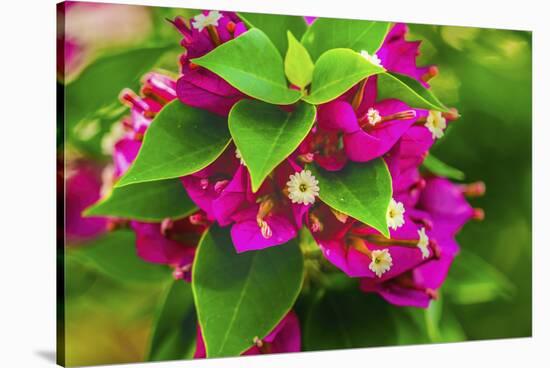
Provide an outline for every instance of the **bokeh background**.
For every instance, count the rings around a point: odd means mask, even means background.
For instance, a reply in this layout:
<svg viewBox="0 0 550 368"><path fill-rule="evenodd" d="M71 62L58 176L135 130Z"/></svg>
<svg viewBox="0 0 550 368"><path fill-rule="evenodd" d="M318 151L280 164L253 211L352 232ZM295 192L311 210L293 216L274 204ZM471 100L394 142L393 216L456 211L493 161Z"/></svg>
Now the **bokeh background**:
<svg viewBox="0 0 550 368"><path fill-rule="evenodd" d="M457 258L444 288L452 289L453 293L443 293L443 315L451 317L447 323L453 327L446 341L524 337L531 336L532 284L531 212L532 180L532 128L531 109L532 99L531 32L411 24L409 40L422 39L420 64L437 64L440 73L431 83L434 92L444 103L459 110L461 118L450 125L444 138L439 141L432 151L436 157L465 173L465 182L484 181L487 187L486 196L472 200L475 207L484 208L486 220L467 224L457 239L465 251ZM151 326L157 302L167 285L155 283L126 283L109 277L81 259L74 250L87 245L71 244L65 256L65 300L60 300L65 311L66 364L71 365L88 365L142 361L146 356ZM181 51L178 34L164 19L178 15L190 15L193 11L135 6L87 4L88 8L75 5L65 9L66 19L65 34L71 36L76 54L65 78L68 99L70 90L77 96L79 88L85 88L94 96L93 85L85 83L86 70L95 68L111 56L126 50L133 52L144 48L165 46L163 57L149 66L142 58L143 73L150 67L176 72L178 55ZM67 159L91 162L100 167L110 160L101 147L102 138L126 111L118 106L105 105L101 115L87 116L82 110L67 117L65 136L59 127L59 150L65 150ZM102 69L105 81L115 80L128 69L129 65L113 63ZM132 77L127 86L137 86L137 79ZM58 88L63 89L62 77L58 79ZM115 92L121 86L113 85ZM72 115L79 117L71 122Z"/></svg>

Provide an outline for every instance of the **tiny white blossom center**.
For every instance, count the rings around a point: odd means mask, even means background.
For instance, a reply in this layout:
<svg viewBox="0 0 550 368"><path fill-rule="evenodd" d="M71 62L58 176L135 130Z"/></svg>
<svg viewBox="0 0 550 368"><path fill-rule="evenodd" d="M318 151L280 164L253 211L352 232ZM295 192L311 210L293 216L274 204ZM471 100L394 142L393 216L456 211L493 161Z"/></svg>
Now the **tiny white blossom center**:
<svg viewBox="0 0 550 368"><path fill-rule="evenodd" d="M242 157L240 150L237 148L235 151L235 156L238 160L239 159L241 165L246 166L245 162Z"/></svg>
<svg viewBox="0 0 550 368"><path fill-rule="evenodd" d="M429 257L430 253L429 248L428 250L429 240L424 227L423 227L418 231L419 239L417 245L417 246L421 251L423 260Z"/></svg>
<svg viewBox="0 0 550 368"><path fill-rule="evenodd" d="M387 212L387 222L388 226L394 230L402 226L405 222L404 217L405 209L403 203L395 201L396 200L392 198L389 205Z"/></svg>
<svg viewBox="0 0 550 368"><path fill-rule="evenodd" d="M192 26L200 32L205 28L209 26L218 26L218 21L224 16L218 12L220 11L209 11L208 15L200 14L196 15L193 19Z"/></svg>
<svg viewBox="0 0 550 368"><path fill-rule="evenodd" d="M376 274L376 276L380 278L384 273L390 270L393 264L391 255L388 249L383 249L381 250L376 250L372 251L371 256L371 262L369 265L369 269Z"/></svg>
<svg viewBox="0 0 550 368"><path fill-rule="evenodd" d="M442 115L443 114L439 111L430 110L425 125L432 134L433 139L444 137L443 136L447 125L446 120Z"/></svg>
<svg viewBox="0 0 550 368"><path fill-rule="evenodd" d="M381 67L382 67L381 61L375 52L373 55L370 55L367 51L363 50L360 53L361 56L374 65Z"/></svg>
<svg viewBox="0 0 550 368"><path fill-rule="evenodd" d="M378 110L373 108L369 108L367 112L367 114L368 122L373 126L374 126L382 120L382 118L380 115Z"/></svg>
<svg viewBox="0 0 550 368"><path fill-rule="evenodd" d="M292 203L306 204L313 204L315 201L315 197L318 196L319 192L318 180L313 176L309 170L302 170L301 172L293 174L289 176L289 180L286 184L288 189L288 196Z"/></svg>

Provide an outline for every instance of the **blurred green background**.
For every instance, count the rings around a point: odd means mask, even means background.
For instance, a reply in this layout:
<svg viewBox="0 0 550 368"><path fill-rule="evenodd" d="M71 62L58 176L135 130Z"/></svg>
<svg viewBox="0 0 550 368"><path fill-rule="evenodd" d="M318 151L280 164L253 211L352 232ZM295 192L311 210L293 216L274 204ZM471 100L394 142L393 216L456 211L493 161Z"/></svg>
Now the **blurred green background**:
<svg viewBox="0 0 550 368"><path fill-rule="evenodd" d="M529 32L426 25L410 25L409 40L422 39L420 64L437 64L440 74L430 82L435 93L444 103L459 110L462 118L450 124L444 138L439 141L432 151L435 156L466 173L465 182L484 181L487 187L486 196L472 200L473 206L485 209L485 221L468 223L459 235L458 241L465 251L458 256L443 290L444 323L453 326L445 340L452 341L531 336L532 287L531 208L531 150L532 138L531 105L532 97L531 36ZM66 254L66 289L65 312L66 364L71 365L85 365L142 361L146 357L152 322L158 300L170 283L124 283L108 277L78 257ZM139 42L127 46L130 51L143 46L171 45L162 59L153 65L142 65L145 69L154 66L177 72L177 55L181 52L178 33L163 19L179 14L185 15L184 11L158 8L143 8L151 21L149 29ZM94 116L80 120L76 126L69 126L67 150L102 161L109 159L98 151L100 138L126 111L111 105L113 110L99 118ZM122 49L118 43L115 50L104 50L90 58L87 68ZM84 128L97 125L98 118L101 126L91 135L78 133ZM125 65L111 66L112 72L125 69ZM77 91L79 77L76 75L72 90ZM136 79L129 86L137 86Z"/></svg>

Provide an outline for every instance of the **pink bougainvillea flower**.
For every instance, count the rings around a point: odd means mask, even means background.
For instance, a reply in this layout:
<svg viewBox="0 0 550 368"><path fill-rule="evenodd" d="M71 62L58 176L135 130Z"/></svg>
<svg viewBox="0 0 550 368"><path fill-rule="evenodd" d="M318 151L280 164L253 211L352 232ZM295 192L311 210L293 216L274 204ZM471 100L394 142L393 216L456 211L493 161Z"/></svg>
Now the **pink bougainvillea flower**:
<svg viewBox="0 0 550 368"><path fill-rule="evenodd" d="M416 63L416 59L419 54L419 49L421 41L408 41L404 39L408 32L408 26L402 23L395 24L387 35L381 47L375 54L384 68L389 71L407 75L419 81L426 87L428 87L427 81L437 75L438 71L435 66L418 67Z"/></svg>
<svg viewBox="0 0 550 368"><path fill-rule="evenodd" d="M194 17L190 22L180 17L175 18L172 22L183 36L182 45L186 50L180 59L182 75L177 82L177 95L182 102L190 106L204 109L222 116L227 116L232 106L245 96L217 75L191 62L191 59L201 57L221 44L235 38L247 30L235 13L228 12L206 11Z"/></svg>
<svg viewBox="0 0 550 368"><path fill-rule="evenodd" d="M82 211L100 199L102 186L101 175L101 169L90 163L80 161L69 163L67 167L65 182L65 232L68 243L72 243L90 239L106 231L107 229L107 220L104 218L92 217L82 217Z"/></svg>
<svg viewBox="0 0 550 368"><path fill-rule="evenodd" d="M319 132L313 133L322 136L313 138L314 142L323 141L324 147L312 147L314 155L319 155L323 160L314 159L327 170L338 170L344 161L341 157L343 150L348 159L357 162L366 162L383 155L388 152L415 122L419 118L426 115L426 111L411 109L399 100L389 99L376 102L376 84L374 78L369 78L367 82L357 88L352 102L348 102L344 97L319 106L317 119L319 126ZM339 139L330 138L330 134L343 137L343 148L339 147ZM326 161L332 163L336 162L341 164L327 165Z"/></svg>
<svg viewBox="0 0 550 368"><path fill-rule="evenodd" d="M459 230L471 219L482 219L484 214L481 210L472 208L466 200L465 195L482 195L485 189L481 182L468 185L457 185L444 178L434 177L427 177L425 181L425 185L421 190L415 207L406 208L409 214L407 221L411 221L421 228L424 248L419 248L428 255L422 263L395 278L383 280L363 278L361 282L361 289L367 292L376 292L389 302L397 305L406 306L427 307L430 300L437 297L437 290L444 281L451 265L459 249L454 237Z"/></svg>
<svg viewBox="0 0 550 368"><path fill-rule="evenodd" d="M297 352L301 351L301 332L298 318L294 312L290 311L283 319L266 337L262 338L254 337L251 341L251 347L240 355L244 355L250 355L271 354ZM195 359L206 358L206 351L200 326L197 324L197 337L196 348L194 356Z"/></svg>
<svg viewBox="0 0 550 368"><path fill-rule="evenodd" d="M136 244L138 256L148 262L169 265L174 268L174 278L189 281L191 273L191 268L195 253L196 247L198 244L202 233L207 229L208 223L202 213L199 212L180 220L174 220L167 219L160 223L147 223L135 221L131 221L131 226L136 234Z"/></svg>

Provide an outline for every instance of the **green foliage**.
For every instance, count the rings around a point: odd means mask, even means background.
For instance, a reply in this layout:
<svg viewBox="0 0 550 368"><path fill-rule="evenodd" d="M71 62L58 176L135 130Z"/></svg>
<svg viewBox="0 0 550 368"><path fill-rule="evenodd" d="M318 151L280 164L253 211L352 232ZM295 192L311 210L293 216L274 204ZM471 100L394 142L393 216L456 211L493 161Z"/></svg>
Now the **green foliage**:
<svg viewBox="0 0 550 368"><path fill-rule="evenodd" d="M315 64L312 80L310 94L302 99L312 104L321 104L332 100L348 90L360 81L372 75L384 72L384 69L369 62L358 53L350 49L344 49L340 48L327 51L321 55Z"/></svg>
<svg viewBox="0 0 550 368"><path fill-rule="evenodd" d="M242 100L233 107L229 116L229 128L232 136L250 173L253 191L257 191L266 177L271 173L273 169L294 151L306 136L313 125L315 117L315 106L302 102L295 106L293 112L287 112L276 106L252 100Z"/></svg>
<svg viewBox="0 0 550 368"><path fill-rule="evenodd" d="M473 252L463 249L457 257L445 283L445 290L448 294L448 298L455 304L470 304L488 302L497 299L510 299L515 295L516 291L514 285L510 282L506 276Z"/></svg>
<svg viewBox="0 0 550 368"><path fill-rule="evenodd" d="M363 293L357 289L353 290L348 289L338 290L332 290L323 291L312 305L303 328L303 335L304 347L306 351L355 348L391 345L395 343L396 331L397 327L390 313L390 309L386 302L376 295Z"/></svg>
<svg viewBox="0 0 550 368"><path fill-rule="evenodd" d="M307 26L303 17L299 16L279 15L269 14L247 13L239 12L238 15L245 23L250 28L257 28L263 31L267 35L278 50L282 56L284 55L288 47L285 31L288 31L300 38L306 30Z"/></svg>
<svg viewBox="0 0 550 368"><path fill-rule="evenodd" d="M254 337L263 338L280 322L293 305L300 291L303 277L303 259L298 246L294 240L286 244L257 251L253 251L237 254L233 246L229 232L214 225L202 238L196 255L192 279L196 307L206 346L207 357L237 356L253 345Z"/></svg>
<svg viewBox="0 0 550 368"><path fill-rule="evenodd" d="M465 174L461 171L447 164L440 160L436 157L431 154L427 155L423 163L423 167L433 174L451 179L458 180L464 180Z"/></svg>
<svg viewBox="0 0 550 368"><path fill-rule="evenodd" d="M329 172L312 165L308 166L319 182L319 196L321 200L331 207L364 223L370 225L389 238L389 232L386 220L387 211L392 195L392 180L385 162L381 158L366 163L348 163L343 170L336 172Z"/></svg>
<svg viewBox="0 0 550 368"><path fill-rule="evenodd" d="M378 100L393 98L401 100L412 107L442 111L446 111L448 110L435 96L431 91L425 88L416 80L410 77L400 74L387 72L378 75Z"/></svg>
<svg viewBox="0 0 550 368"><path fill-rule="evenodd" d="M325 51L336 48L347 48L352 49L358 52L365 50L371 55L379 49L390 27L390 23L373 21L344 19L324 18L319 18L310 26L302 38L302 43L308 50L313 60L318 59Z"/></svg>
<svg viewBox="0 0 550 368"><path fill-rule="evenodd" d="M98 149L100 136L109 130L111 124L121 116L117 113L120 109L118 98L119 93L125 88L138 89L139 81L143 74L150 70L160 57L174 47L172 44L137 48L123 51L119 53L104 56L85 69L77 79L65 87L65 123L68 138L71 142L93 154L101 154ZM79 133L78 124L80 124L80 133L84 126L94 126L87 129L94 134L90 137L86 134ZM97 138L92 144L86 142L92 138Z"/></svg>
<svg viewBox="0 0 550 368"><path fill-rule="evenodd" d="M193 301L193 297L191 285L181 280L175 280L168 286L164 296L158 306L156 316L153 322L153 327L149 344L147 356L147 361L179 360L180 359L192 359L196 341L196 316Z"/></svg>
<svg viewBox="0 0 550 368"><path fill-rule="evenodd" d="M163 109L155 118L145 134L143 144L137 157L133 164L115 186L120 187L130 184L175 178L193 173L207 166L220 156L229 143L231 138L224 119L207 111L193 108L182 104L178 99L168 104Z"/></svg>
<svg viewBox="0 0 550 368"><path fill-rule="evenodd" d="M297 41L293 34L288 30L288 50L287 50L284 62L285 68L285 73L289 81L303 90L305 87L311 83L313 73L314 65L307 51L299 41Z"/></svg>
<svg viewBox="0 0 550 368"><path fill-rule="evenodd" d="M291 104L299 100L301 94L297 91L289 89L285 78L283 60L281 55L265 33L258 29L254 28L236 38L221 45L205 55L199 58L192 59L192 62L205 68L220 76L230 84L240 91L252 97L268 103L284 105Z"/></svg>
<svg viewBox="0 0 550 368"><path fill-rule="evenodd" d="M196 210L195 205L188 196L179 179L170 179L157 181L140 183L113 189L109 195L85 210L84 216L99 216L118 217L146 221L161 221L166 218L176 219L187 216Z"/></svg>
<svg viewBox="0 0 550 368"><path fill-rule="evenodd" d="M135 233L130 230L117 230L106 234L94 240L88 242L71 251L68 253L104 274L116 280L124 282L144 282L155 283L164 282L170 279L171 273L168 267L149 263L143 260L137 256L135 246Z"/></svg>

